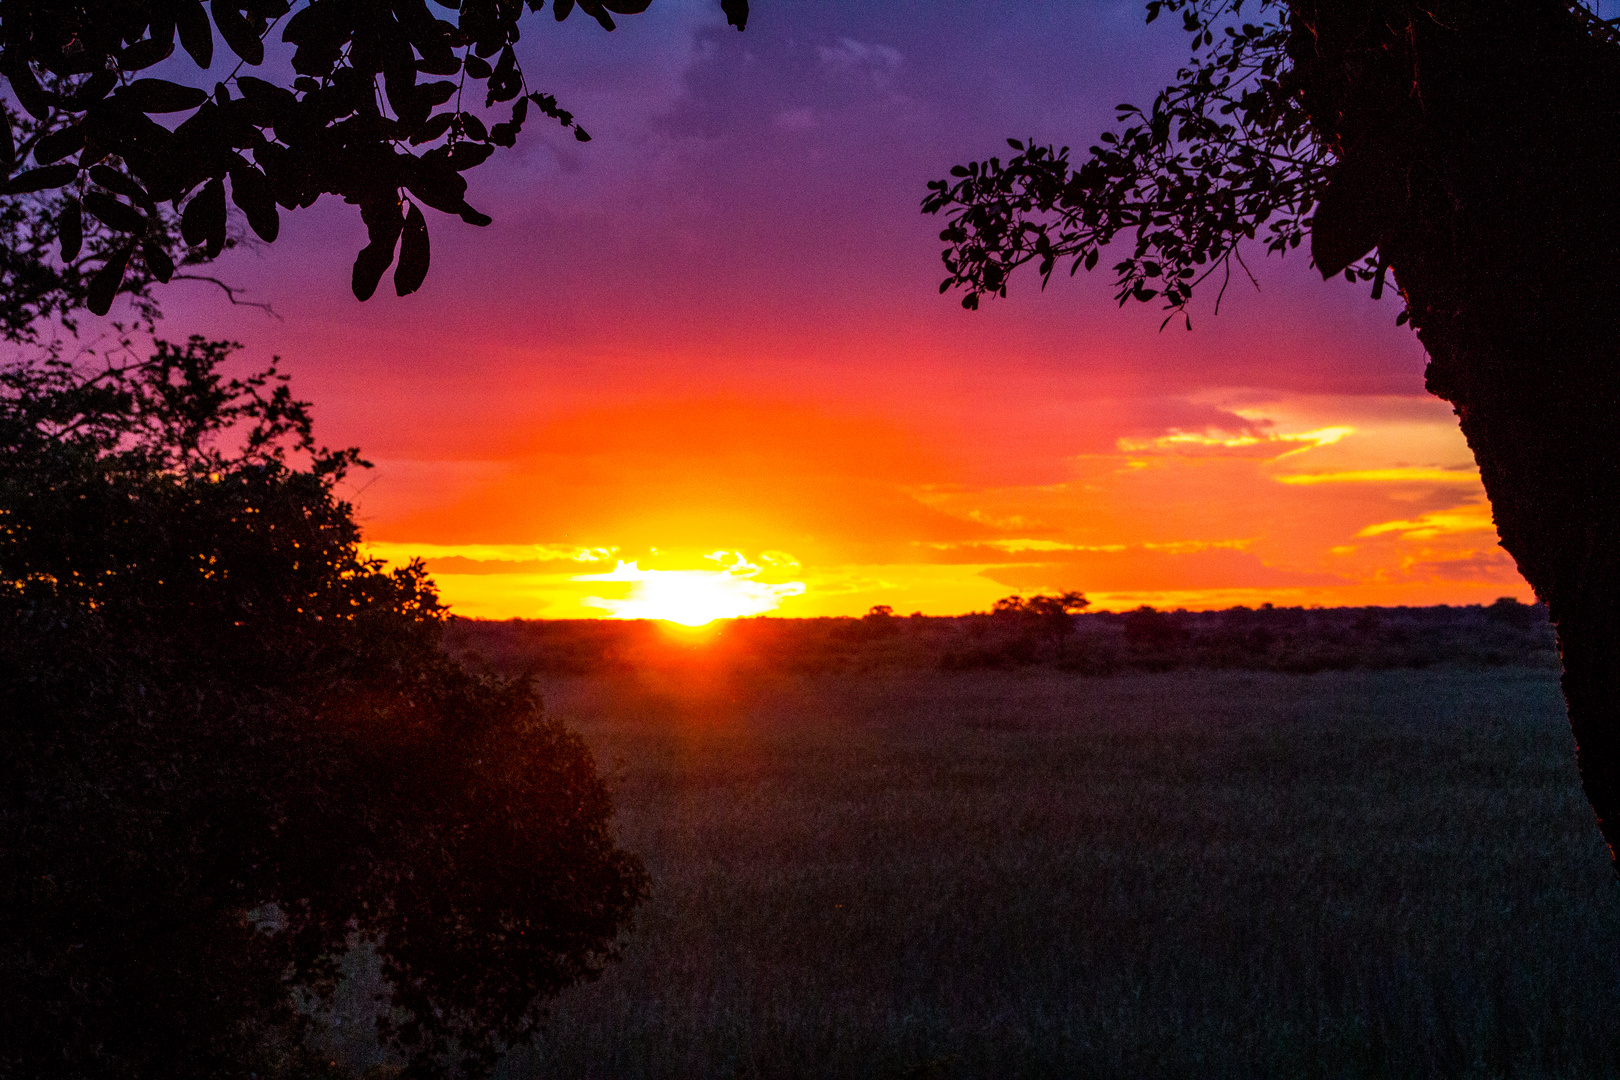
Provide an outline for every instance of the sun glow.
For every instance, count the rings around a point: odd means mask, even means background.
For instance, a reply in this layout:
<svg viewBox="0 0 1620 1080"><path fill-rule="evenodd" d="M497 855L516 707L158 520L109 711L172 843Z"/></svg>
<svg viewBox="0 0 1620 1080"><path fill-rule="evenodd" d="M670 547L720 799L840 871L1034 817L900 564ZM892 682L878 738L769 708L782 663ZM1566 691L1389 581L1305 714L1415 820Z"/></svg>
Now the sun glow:
<svg viewBox="0 0 1620 1080"><path fill-rule="evenodd" d="M620 599L587 596L580 603L607 611L611 617L622 619L656 619L696 627L720 619L760 614L776 609L783 598L805 593L804 582L768 583L755 580L762 570L739 553L721 551L707 556L722 568L715 570L672 570L640 569L637 561L620 561L611 573L575 576L573 580L583 582L623 582L631 584L630 596Z"/></svg>

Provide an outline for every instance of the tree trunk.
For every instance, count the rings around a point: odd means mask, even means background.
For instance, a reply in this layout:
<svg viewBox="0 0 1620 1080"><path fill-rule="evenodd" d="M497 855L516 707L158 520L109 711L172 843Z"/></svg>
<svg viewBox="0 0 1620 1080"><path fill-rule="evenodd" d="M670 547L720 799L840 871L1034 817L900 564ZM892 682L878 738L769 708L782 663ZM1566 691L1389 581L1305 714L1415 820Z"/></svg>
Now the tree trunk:
<svg viewBox="0 0 1620 1080"><path fill-rule="evenodd" d="M1555 0L1289 0L1295 86L1313 123L1340 160L1317 213L1318 263L1327 247L1358 255L1374 244L1392 271L1428 355L1427 388L1453 404L1482 473L1501 540L1555 621L1582 780L1612 853L1620 842L1620 224L1616 187L1620 142L1620 44Z"/></svg>

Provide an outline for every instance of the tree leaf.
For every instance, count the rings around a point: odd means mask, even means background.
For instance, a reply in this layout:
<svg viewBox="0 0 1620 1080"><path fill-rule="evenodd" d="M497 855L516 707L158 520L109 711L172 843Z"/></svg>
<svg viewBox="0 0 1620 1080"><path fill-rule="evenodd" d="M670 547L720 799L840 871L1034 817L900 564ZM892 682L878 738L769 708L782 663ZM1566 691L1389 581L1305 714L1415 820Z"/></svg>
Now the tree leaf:
<svg viewBox="0 0 1620 1080"><path fill-rule="evenodd" d="M173 53L174 45L172 33L167 39L159 38L144 38L122 50L118 55L118 65L125 72L140 70L154 65L168 58Z"/></svg>
<svg viewBox="0 0 1620 1080"><path fill-rule="evenodd" d="M34 158L40 165L48 165L77 152L84 147L84 132L82 126L76 124L70 127L60 129L40 138L34 148Z"/></svg>
<svg viewBox="0 0 1620 1080"><path fill-rule="evenodd" d="M77 164L61 163L25 170L10 179L5 186L5 193L14 195L33 192L62 186L76 180L79 170Z"/></svg>
<svg viewBox="0 0 1620 1080"><path fill-rule="evenodd" d="M142 255L147 267L159 282L166 283L171 279L175 269L173 260L164 249L150 239L141 244Z"/></svg>
<svg viewBox="0 0 1620 1080"><path fill-rule="evenodd" d="M111 191L124 195L134 201L150 207L153 201L146 190L134 179L105 164L96 164L89 169L89 180Z"/></svg>
<svg viewBox="0 0 1620 1080"><path fill-rule="evenodd" d="M186 204L181 216L181 230L184 241L191 246L207 244L210 252L216 254L223 248L227 219L224 186L222 181L217 177L208 181L198 193Z"/></svg>
<svg viewBox="0 0 1620 1080"><path fill-rule="evenodd" d="M403 297L416 291L422 284L428 271L430 259L430 244L424 217L419 207L413 203L407 213L401 235L398 264L395 270L394 281L397 295Z"/></svg>
<svg viewBox="0 0 1620 1080"><path fill-rule="evenodd" d="M65 263L71 263L77 259L82 246L83 233L82 210L78 199L67 198L57 220L57 228L60 245L61 260Z"/></svg>
<svg viewBox="0 0 1620 1080"><path fill-rule="evenodd" d="M220 35L233 52L246 63L256 66L263 62L264 55L263 42L232 0L211 0L210 8Z"/></svg>
<svg viewBox="0 0 1620 1080"><path fill-rule="evenodd" d="M199 67L205 69L210 68L213 52L213 38L212 29L201 0L181 0L175 5L174 13L181 45Z"/></svg>
<svg viewBox="0 0 1620 1080"><path fill-rule="evenodd" d="M87 291L87 306L95 315L102 316L107 314L123 280L124 274L134 249L133 244L115 250L104 265L92 278Z"/></svg>
<svg viewBox="0 0 1620 1080"><path fill-rule="evenodd" d="M91 190L84 195L84 208L93 216L117 232L145 234L148 223L147 218L132 207L99 190Z"/></svg>
<svg viewBox="0 0 1620 1080"><path fill-rule="evenodd" d="M394 255L394 243L390 241L386 243L374 242L361 249L356 258L352 273L352 290L357 299L363 302L373 295L382 276L392 262Z"/></svg>
<svg viewBox="0 0 1620 1080"><path fill-rule="evenodd" d="M39 84L24 53L8 47L4 58L3 70L14 94L27 112L42 122L50 121L53 107L61 101L59 95L44 91Z"/></svg>
<svg viewBox="0 0 1620 1080"><path fill-rule="evenodd" d="M201 105L208 97L207 92L199 88L187 86L160 79L148 78L133 81L118 91L116 97L145 113L165 113L191 110Z"/></svg>
<svg viewBox="0 0 1620 1080"><path fill-rule="evenodd" d="M1382 218L1379 193L1373 177L1365 171L1349 171L1338 167L1330 177L1326 189L1322 192L1311 223L1310 246L1312 257L1325 280L1343 272L1377 246Z"/></svg>
<svg viewBox="0 0 1620 1080"><path fill-rule="evenodd" d="M250 226L260 238L267 242L273 242L279 234L279 216L269 181L261 171L250 167L242 167L231 171L232 196L237 206L243 210Z"/></svg>

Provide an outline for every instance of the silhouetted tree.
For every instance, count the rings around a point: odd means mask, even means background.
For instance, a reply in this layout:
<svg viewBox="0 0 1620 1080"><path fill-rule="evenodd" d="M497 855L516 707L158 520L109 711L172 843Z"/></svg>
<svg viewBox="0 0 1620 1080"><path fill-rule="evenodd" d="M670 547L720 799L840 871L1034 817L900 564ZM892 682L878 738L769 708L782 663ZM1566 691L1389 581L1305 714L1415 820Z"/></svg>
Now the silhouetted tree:
<svg viewBox="0 0 1620 1080"><path fill-rule="evenodd" d="M428 271L430 247L423 206L483 226L491 220L466 202L466 172L516 140L531 112L545 114L585 141L590 137L554 96L529 86L514 49L524 11L540 12L544 0L463 0L431 10L425 0L172 0L0 0L0 73L27 119L7 110L0 125L0 167L6 195L35 196L13 205L9 239L14 266L0 265L10 304L44 311L83 304L104 315L120 289L142 295L152 280L169 281L177 260L215 257L229 243L226 190L262 242L276 240L281 211L308 207L325 192L358 206L370 239L354 263L353 291L368 299L399 252L393 281L400 296L417 290ZM204 72L215 57L215 34L240 63L210 90L138 74L182 51ZM577 7L611 31L614 16L643 12L651 0L554 0L551 11L560 22ZM241 69L265 70L266 39L275 30L294 50L288 69L266 80ZM747 0L721 0L727 19L741 30L747 19ZM52 237L60 244L55 260L41 258Z"/></svg>
<svg viewBox="0 0 1620 1080"><path fill-rule="evenodd" d="M1074 616L1089 606L1089 602L1080 592L1070 591L1054 596L1039 594L1026 600L1018 594L997 600L992 607L992 617L1016 624L1031 636L1044 637L1052 642L1057 656L1064 656L1067 639L1075 632Z"/></svg>
<svg viewBox="0 0 1620 1080"><path fill-rule="evenodd" d="M1612 849L1620 842L1620 393L1620 213L1612 194L1620 139L1620 39L1613 24L1566 0L1261 0L1151 0L1147 16L1177 12L1193 38L1193 58L1147 110L1121 107L1122 130L1106 133L1076 168L1066 150L1013 141L1016 157L971 163L931 186L924 209L948 214L945 287L963 286L969 308L985 293L1004 294L1009 272L1032 261L1044 279L1058 266L1094 268L1105 245L1125 238L1129 254L1116 264L1120 301L1163 299L1172 318L1209 274L1226 280L1245 240L1285 253L1305 241L1321 273L1372 281L1376 297L1390 272L1429 356L1427 386L1454 406L1482 474L1500 537L1556 624L1583 783Z"/></svg>
<svg viewBox="0 0 1620 1080"><path fill-rule="evenodd" d="M374 941L391 995L381 1013L380 1037L407 1055L411 1075L485 1072L503 1047L530 1036L541 1000L602 967L647 885L639 863L613 844L608 791L580 739L544 715L528 683L467 674L439 649L442 609L419 563L390 572L357 553L358 526L333 488L359 457L315 444L307 411L273 370L241 380L221 376L231 346L194 338L183 347L160 343L151 360L85 373L56 360L0 368L0 912L0 1076L243 1077L298 1071L307 1020L291 992L331 993L338 960L355 941Z"/></svg>

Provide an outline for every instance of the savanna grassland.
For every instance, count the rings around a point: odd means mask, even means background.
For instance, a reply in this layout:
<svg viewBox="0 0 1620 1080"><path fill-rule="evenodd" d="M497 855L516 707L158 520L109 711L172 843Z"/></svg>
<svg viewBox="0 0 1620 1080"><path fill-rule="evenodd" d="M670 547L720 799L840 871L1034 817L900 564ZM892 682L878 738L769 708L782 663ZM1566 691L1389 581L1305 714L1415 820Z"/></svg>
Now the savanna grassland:
<svg viewBox="0 0 1620 1080"><path fill-rule="evenodd" d="M1575 775L1555 677L1546 672L1506 669L1292 675L1195 672L1093 678L1054 672L721 678L558 679L546 686L551 707L584 732L603 762L619 762L619 829L656 881L619 966L559 1000L538 1049L508 1061L508 1077L829 1077L1610 1076L1620 1074L1620 897Z"/></svg>
<svg viewBox="0 0 1620 1080"><path fill-rule="evenodd" d="M798 675L768 670L708 639L667 641L660 659L589 674L541 676L548 709L582 732L604 766L614 767L621 842L644 859L655 885L615 966L554 1002L542 1037L501 1066L506 1078L895 1077L1620 1077L1620 892L1578 782L1555 671L1537 662L1291 673L1208 668L1093 676L1045 662L1003 670L873 663Z"/></svg>

